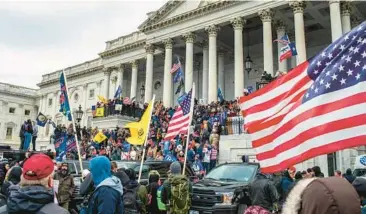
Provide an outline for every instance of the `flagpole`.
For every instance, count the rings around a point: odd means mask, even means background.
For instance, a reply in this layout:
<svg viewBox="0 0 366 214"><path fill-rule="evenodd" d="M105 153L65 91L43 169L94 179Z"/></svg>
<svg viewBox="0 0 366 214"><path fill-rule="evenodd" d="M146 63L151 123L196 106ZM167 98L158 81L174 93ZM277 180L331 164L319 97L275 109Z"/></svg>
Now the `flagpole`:
<svg viewBox="0 0 366 214"><path fill-rule="evenodd" d="M190 141L189 140L190 136L190 132L192 120L194 107L195 91L195 84L193 81L192 88L192 94L190 106L189 119L187 134L187 138L185 148L184 163L182 173L182 175L185 175L185 171L186 167L187 157L188 149Z"/></svg>
<svg viewBox="0 0 366 214"><path fill-rule="evenodd" d="M83 169L82 162L80 151L79 143L78 141L76 127L74 117L72 110L71 103L69 98L69 94L67 80L64 70L62 71L64 78L66 91L67 95L68 103L70 108L70 112L72 120L74 135L76 143L78 153L78 157L80 166L80 170L82 173ZM82 180L84 179L82 178L81 178Z"/></svg>
<svg viewBox="0 0 366 214"><path fill-rule="evenodd" d="M149 134L149 129L151 121L152 114L154 107L155 98L155 94L154 94L152 99L151 102L151 106L152 104L150 114L148 119L149 123L148 121L146 129L147 132L145 138L145 140L143 148L143 152L141 161L140 166L138 178L138 183L139 183L141 178L143 165L145 156L146 156L146 147Z"/></svg>

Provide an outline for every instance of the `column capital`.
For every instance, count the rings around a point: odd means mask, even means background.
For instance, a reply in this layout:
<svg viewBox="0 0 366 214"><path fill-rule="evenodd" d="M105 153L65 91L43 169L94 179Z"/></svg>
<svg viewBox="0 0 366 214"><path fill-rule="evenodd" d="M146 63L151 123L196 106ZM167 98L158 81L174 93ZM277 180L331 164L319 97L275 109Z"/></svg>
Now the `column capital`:
<svg viewBox="0 0 366 214"><path fill-rule="evenodd" d="M133 68L137 68L138 66L138 62L139 64L138 60L134 60L130 62L130 63L132 67Z"/></svg>
<svg viewBox="0 0 366 214"><path fill-rule="evenodd" d="M242 18L242 17L239 17L232 19L230 22L234 29L235 30L243 30L243 27L246 22L247 21Z"/></svg>
<svg viewBox="0 0 366 214"><path fill-rule="evenodd" d="M118 71L121 72L123 72L126 66L124 65L126 64L120 64L118 67Z"/></svg>
<svg viewBox="0 0 366 214"><path fill-rule="evenodd" d="M169 38L167 39L166 39L162 41L165 46L165 49L172 49L174 44L174 40L170 38Z"/></svg>
<svg viewBox="0 0 366 214"><path fill-rule="evenodd" d="M117 76L113 76L115 77L111 78L111 82L113 83L117 83L116 82L118 78Z"/></svg>
<svg viewBox="0 0 366 214"><path fill-rule="evenodd" d="M351 16L351 24L352 28L355 27L361 23L361 21L359 17L355 16Z"/></svg>
<svg viewBox="0 0 366 214"><path fill-rule="evenodd" d="M208 33L209 36L215 36L216 38L217 34L217 33L220 29L220 27L216 25L211 25L205 28L205 29Z"/></svg>
<svg viewBox="0 0 366 214"><path fill-rule="evenodd" d="M207 40L203 40L199 43L200 44L198 45L204 49L208 49L208 44Z"/></svg>
<svg viewBox="0 0 366 214"><path fill-rule="evenodd" d="M344 16L350 16L351 14L351 3L348 1L342 1L340 5L341 7L341 15Z"/></svg>
<svg viewBox="0 0 366 214"><path fill-rule="evenodd" d="M152 44L146 44L144 47L146 51L147 54L154 54L155 48L156 47Z"/></svg>
<svg viewBox="0 0 366 214"><path fill-rule="evenodd" d="M224 57L226 52L225 50L221 49L219 49L218 52L218 57Z"/></svg>
<svg viewBox="0 0 366 214"><path fill-rule="evenodd" d="M182 36L186 43L193 43L196 37L194 33L190 32L187 33Z"/></svg>
<svg viewBox="0 0 366 214"><path fill-rule="evenodd" d="M296 0L298 1L293 1L289 2L289 6L292 8L294 13L303 13L305 8L306 8L306 2L301 0Z"/></svg>
<svg viewBox="0 0 366 214"><path fill-rule="evenodd" d="M276 20L275 19L274 24L276 31L284 31L286 30L286 26L284 22L285 21L280 20Z"/></svg>
<svg viewBox="0 0 366 214"><path fill-rule="evenodd" d="M264 22L271 22L274 15L274 14L273 10L268 8L269 9L265 9L258 12L258 14L260 17L263 23Z"/></svg>
<svg viewBox="0 0 366 214"><path fill-rule="evenodd" d="M294 42L295 40L295 36L293 28L291 31L290 29L288 33L287 31L287 34L289 38L290 41Z"/></svg>
<svg viewBox="0 0 366 214"><path fill-rule="evenodd" d="M336 3L340 3L340 1L338 0L329 0L329 4Z"/></svg>
<svg viewBox="0 0 366 214"><path fill-rule="evenodd" d="M104 75L106 76L110 76L111 74L112 68L108 67L104 67L103 70Z"/></svg>

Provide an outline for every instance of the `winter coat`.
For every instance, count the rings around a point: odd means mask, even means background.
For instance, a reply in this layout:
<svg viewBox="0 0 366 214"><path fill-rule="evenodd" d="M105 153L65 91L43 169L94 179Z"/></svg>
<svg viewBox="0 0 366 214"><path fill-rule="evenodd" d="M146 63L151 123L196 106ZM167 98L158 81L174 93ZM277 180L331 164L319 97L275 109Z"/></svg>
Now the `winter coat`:
<svg viewBox="0 0 366 214"><path fill-rule="evenodd" d="M5 181L1 188L1 194L2 194L7 197L9 197L9 187L12 185L16 185L20 182L20 178L22 173L22 168L18 167L13 167L10 172L9 174L8 181Z"/></svg>
<svg viewBox="0 0 366 214"><path fill-rule="evenodd" d="M147 212L146 206L148 205L148 193L147 189L144 185L140 185L137 181L133 180L130 180L126 186L123 188L129 189L133 189L139 185L138 189L137 190L137 195L139 199L141 202L141 207L140 213L142 214L146 214Z"/></svg>
<svg viewBox="0 0 366 214"><path fill-rule="evenodd" d="M290 192L284 205L282 211L283 214L309 214L313 213L320 214L359 214L361 213L359 197L356 191L351 184L349 184L347 180L334 177L327 178L314 178L301 180Z"/></svg>
<svg viewBox="0 0 366 214"><path fill-rule="evenodd" d="M265 175L258 173L260 174L257 174L255 179L250 186L249 191L249 195L253 206L259 206L271 211L273 210L273 205L274 203L278 203L279 197L275 186L272 181L268 179Z"/></svg>
<svg viewBox="0 0 366 214"><path fill-rule="evenodd" d="M75 188L74 180L72 175L68 174L65 176L62 175L61 172L55 173L54 180L58 180L59 182L57 197L58 202L61 204L65 203L70 201L73 194L73 192Z"/></svg>
<svg viewBox="0 0 366 214"><path fill-rule="evenodd" d="M89 200L87 211L88 214L124 214L123 201L123 197L122 199L123 191L121 181L117 177L113 176L108 178L107 178L100 183L92 194Z"/></svg>
<svg viewBox="0 0 366 214"><path fill-rule="evenodd" d="M67 210L54 203L54 199L53 190L46 188L42 186L28 186L20 187L15 185L9 188L10 195L8 199L7 208L9 214L68 214L70 213Z"/></svg>

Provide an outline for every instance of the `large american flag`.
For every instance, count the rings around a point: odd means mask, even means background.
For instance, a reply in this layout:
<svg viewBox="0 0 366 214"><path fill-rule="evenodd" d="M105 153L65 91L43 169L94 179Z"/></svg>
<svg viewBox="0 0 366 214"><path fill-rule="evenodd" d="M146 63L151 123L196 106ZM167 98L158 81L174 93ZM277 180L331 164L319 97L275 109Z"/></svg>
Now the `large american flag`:
<svg viewBox="0 0 366 214"><path fill-rule="evenodd" d="M172 69L171 67L170 73L172 74L179 70L180 68L181 70L181 64L179 59L177 56L177 62L173 64Z"/></svg>
<svg viewBox="0 0 366 214"><path fill-rule="evenodd" d="M166 133L165 140L169 140L174 139L177 135L182 134L187 134L189 126L189 118L190 114L189 114L192 101L191 102L192 96L192 90L191 90L184 99L181 103L181 106L179 106L173 115L169 123L168 130L167 135Z"/></svg>
<svg viewBox="0 0 366 214"><path fill-rule="evenodd" d="M240 98L240 104L245 120L245 127L251 136L252 144L263 171L269 173L278 171L316 156L333 152L347 148L365 145L366 137L366 21L337 40L311 59L301 64L285 75L269 84L264 88L248 96Z"/></svg>

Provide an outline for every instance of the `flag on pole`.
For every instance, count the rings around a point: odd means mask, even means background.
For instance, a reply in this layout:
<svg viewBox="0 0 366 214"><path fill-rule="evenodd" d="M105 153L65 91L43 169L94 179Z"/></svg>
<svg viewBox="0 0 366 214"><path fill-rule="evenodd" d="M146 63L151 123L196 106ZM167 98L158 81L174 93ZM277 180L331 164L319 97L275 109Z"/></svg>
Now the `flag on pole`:
<svg viewBox="0 0 366 214"><path fill-rule="evenodd" d="M287 34L284 35L284 36L279 39L274 40L274 42L278 42L283 44L283 47L281 47L280 54L280 62L281 62L286 59L297 55L297 52L295 44L296 43L290 42L289 38Z"/></svg>
<svg viewBox="0 0 366 214"><path fill-rule="evenodd" d="M173 79L173 82L176 83L177 83L183 80L184 79L182 70L180 69L175 75Z"/></svg>
<svg viewBox="0 0 366 214"><path fill-rule="evenodd" d="M263 172L269 173L281 171L288 167L314 157L352 147L364 145L366 141L366 33L366 22L363 23L331 44L316 56L309 60L302 63L286 75L280 77L263 88L247 96L241 97L239 101L245 120L245 127L251 136L252 145L256 152L256 156L260 163Z"/></svg>
<svg viewBox="0 0 366 214"><path fill-rule="evenodd" d="M170 73L172 74L179 70L180 72L181 70L181 64L178 56L177 58L177 62L173 64L172 69L171 67Z"/></svg>
<svg viewBox="0 0 366 214"><path fill-rule="evenodd" d="M119 98L120 97L122 93L122 89L120 85L119 85L115 93L114 98Z"/></svg>
<svg viewBox="0 0 366 214"><path fill-rule="evenodd" d="M40 112L39 113L36 120L37 121L37 125L43 127L45 126L48 120L46 116Z"/></svg>
<svg viewBox="0 0 366 214"><path fill-rule="evenodd" d="M180 84L179 84L175 93L176 94L180 93L180 92L184 87L184 83L183 79L181 79Z"/></svg>
<svg viewBox="0 0 366 214"><path fill-rule="evenodd" d="M153 103L151 100L141 119L139 122L131 122L125 125L125 128L129 128L130 129L131 137L130 137L126 139L128 143L135 145L143 145L145 141L146 137L146 136L148 133L148 126L153 108Z"/></svg>
<svg viewBox="0 0 366 214"><path fill-rule="evenodd" d="M218 97L220 102L221 102L225 99L224 98L222 91L220 87L218 87Z"/></svg>
<svg viewBox="0 0 366 214"><path fill-rule="evenodd" d="M72 117L70 109L69 100L69 99L66 88L67 87L66 84L64 73L62 72L60 76L59 82L60 82L61 93L60 98L60 109L59 111L63 113L68 119L70 121L72 121Z"/></svg>
<svg viewBox="0 0 366 214"><path fill-rule="evenodd" d="M189 115L191 102L192 94L192 90L190 90L190 91L185 98L181 103L181 104L173 115L171 120L170 120L167 133L165 137L165 141L167 141L175 138L177 135L182 134L187 134L189 126Z"/></svg>

